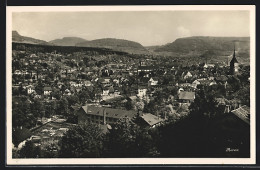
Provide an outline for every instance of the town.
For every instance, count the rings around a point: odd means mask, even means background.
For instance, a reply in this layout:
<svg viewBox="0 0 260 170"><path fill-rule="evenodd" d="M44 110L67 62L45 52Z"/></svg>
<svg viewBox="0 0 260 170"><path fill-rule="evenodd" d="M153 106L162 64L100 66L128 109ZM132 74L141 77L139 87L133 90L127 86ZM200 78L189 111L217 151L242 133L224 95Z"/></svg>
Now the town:
<svg viewBox="0 0 260 170"><path fill-rule="evenodd" d="M237 57L236 47L230 50L231 57L226 56L222 61L216 61L205 58L195 59L187 57L180 57L156 56L152 54L134 54L98 48L62 47L49 47L37 45L13 43L12 58L12 124L13 158L21 158L42 157L46 158L69 157L202 157L249 157L250 97L250 65L241 63Z"/></svg>

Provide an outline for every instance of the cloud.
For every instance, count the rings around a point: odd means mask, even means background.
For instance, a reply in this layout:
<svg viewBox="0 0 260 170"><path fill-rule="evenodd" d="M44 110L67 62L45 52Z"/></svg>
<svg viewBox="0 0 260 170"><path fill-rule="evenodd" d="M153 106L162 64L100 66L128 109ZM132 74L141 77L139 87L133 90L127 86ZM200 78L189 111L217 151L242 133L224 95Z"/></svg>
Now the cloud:
<svg viewBox="0 0 260 170"><path fill-rule="evenodd" d="M177 36L180 37L187 37L191 36L191 34L190 30L182 26L178 26L180 27L177 27Z"/></svg>

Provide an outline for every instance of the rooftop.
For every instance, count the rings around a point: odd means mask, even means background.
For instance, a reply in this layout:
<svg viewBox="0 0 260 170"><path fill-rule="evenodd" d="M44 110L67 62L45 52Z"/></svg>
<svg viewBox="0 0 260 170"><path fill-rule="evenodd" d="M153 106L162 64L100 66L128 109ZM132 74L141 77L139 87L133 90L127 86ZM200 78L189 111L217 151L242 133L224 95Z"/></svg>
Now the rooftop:
<svg viewBox="0 0 260 170"><path fill-rule="evenodd" d="M137 115L136 111L130 110L115 109L103 107L91 106L87 105L89 106L82 106L82 108L85 112L86 114L97 115L103 116L103 113L106 112L106 117L115 118L120 118L127 117L132 118Z"/></svg>
<svg viewBox="0 0 260 170"><path fill-rule="evenodd" d="M144 114L141 116L145 122L146 122L151 126L152 126L159 123L163 121L162 119L152 114L148 113L146 114Z"/></svg>
<svg viewBox="0 0 260 170"><path fill-rule="evenodd" d="M43 90L46 91L52 91L52 88L48 86L46 88L45 86Z"/></svg>
<svg viewBox="0 0 260 170"><path fill-rule="evenodd" d="M186 100L194 100L195 98L195 92L193 92L181 91L179 95L179 99Z"/></svg>
<svg viewBox="0 0 260 170"><path fill-rule="evenodd" d="M241 119L242 120L248 124L250 124L250 108L248 106L244 105L245 106L242 106L236 109L231 111L231 112Z"/></svg>

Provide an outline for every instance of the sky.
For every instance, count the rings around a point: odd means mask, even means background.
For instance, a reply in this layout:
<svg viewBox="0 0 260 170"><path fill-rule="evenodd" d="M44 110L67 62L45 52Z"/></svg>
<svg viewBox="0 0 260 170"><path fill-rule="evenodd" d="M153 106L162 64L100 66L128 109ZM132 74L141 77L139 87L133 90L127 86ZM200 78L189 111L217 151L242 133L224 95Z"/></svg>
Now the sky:
<svg viewBox="0 0 260 170"><path fill-rule="evenodd" d="M12 30L16 30L20 35L48 41L65 37L79 37L87 40L91 40L103 38L113 38L124 39L138 42L144 46L162 45L173 42L178 38L193 36L226 36L241 37L250 36L250 23L249 11L108 11L104 12L97 11L95 12L15 12L12 16Z"/></svg>

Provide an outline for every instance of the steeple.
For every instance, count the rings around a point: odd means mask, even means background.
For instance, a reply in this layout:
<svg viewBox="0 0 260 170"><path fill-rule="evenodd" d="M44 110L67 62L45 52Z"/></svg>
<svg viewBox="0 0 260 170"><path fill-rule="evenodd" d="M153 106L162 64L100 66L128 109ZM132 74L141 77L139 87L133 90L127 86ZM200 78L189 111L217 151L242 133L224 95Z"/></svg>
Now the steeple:
<svg viewBox="0 0 260 170"><path fill-rule="evenodd" d="M235 45L234 43L234 48L233 57L231 61L230 62L230 74L234 74L234 73L238 72L238 62L235 55Z"/></svg>
<svg viewBox="0 0 260 170"><path fill-rule="evenodd" d="M235 45L234 43L234 48L233 57L231 61L231 62L238 63L238 62L235 55Z"/></svg>

